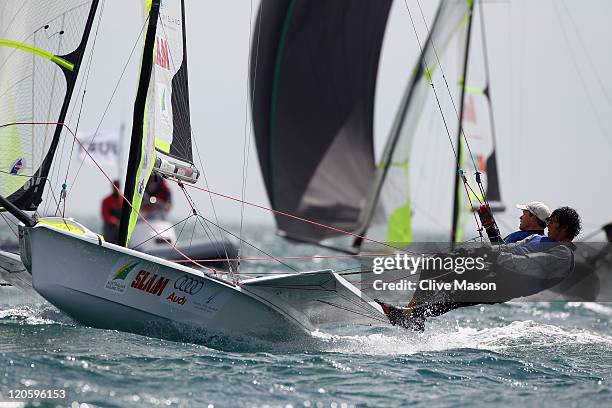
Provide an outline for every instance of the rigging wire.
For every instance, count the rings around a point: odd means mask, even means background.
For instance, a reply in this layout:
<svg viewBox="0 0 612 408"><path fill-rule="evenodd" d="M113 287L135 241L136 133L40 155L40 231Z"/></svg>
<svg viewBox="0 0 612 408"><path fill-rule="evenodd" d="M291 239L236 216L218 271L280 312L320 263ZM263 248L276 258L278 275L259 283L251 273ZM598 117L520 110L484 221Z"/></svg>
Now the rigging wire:
<svg viewBox="0 0 612 408"><path fill-rule="evenodd" d="M451 137L449 128L445 117L443 111L439 97L433 81L433 77L427 66L427 62L425 60L424 50L413 19L412 14L408 5L407 0L404 0L404 3L408 12L409 16L420 50L420 55L424 58L419 58L422 69L424 75L428 78L438 106L449 141L454 156L458 159L458 154ZM432 45L433 43L433 37L432 39Z"/></svg>
<svg viewBox="0 0 612 408"><path fill-rule="evenodd" d="M570 52L571 58L581 83L583 89L591 107L591 110L596 119L596 122L601 132L600 135L605 142L612 148L612 139L605 136L609 133L606 130L601 117L597 110L597 106L588 90L588 87L579 65L573 48L572 49L570 38L563 23L557 2L553 2L554 8L558 18L560 26L564 36L568 48ZM584 51L587 56L587 60L590 60L590 56L586 51L585 45L581 43ZM568 16L570 16L570 12L566 9ZM607 93L603 92L610 101ZM577 30L577 37L581 40ZM603 90L604 89L600 79L599 80ZM599 79L596 71L594 71L597 78ZM562 4L566 5L563 1Z"/></svg>
<svg viewBox="0 0 612 408"><path fill-rule="evenodd" d="M78 90L76 94L80 94L83 87L87 88L87 84L92 64L93 55L105 4L105 0L102 0L100 10L91 48L89 52L89 57L87 62L86 75L81 77ZM65 213L65 203L67 180L68 174L70 167L74 146L74 141L73 141L67 167L65 179L62 185L62 189L60 193L59 202L56 200L56 206L55 215L57 216L62 200L64 204L63 213ZM65 136L62 141L62 145L59 157L55 154L56 158L53 162L51 172L52 175L51 180L55 180L60 174L62 162L64 155L66 140ZM73 104L71 111L66 122L71 124L73 115L77 105L79 105L79 113L75 132L78 132L78 124L80 120L86 90L84 90L80 104ZM49 193L47 191L45 199L47 202L44 209L44 214L48 211L51 203L47 201Z"/></svg>
<svg viewBox="0 0 612 408"><path fill-rule="evenodd" d="M188 105L183 104L177 112L173 110L173 115L176 113L181 120L172 123L176 126L180 123L190 123L189 109ZM200 164L200 168L206 184L208 187L208 183L203 161L200 155L198 146L193 134L193 129L189 125L189 130L191 143L195 148ZM192 209L192 212L197 211L195 202L189 195L181 185L182 181L179 185L182 189L185 196ZM177 91L188 96L189 92L185 82L177 81ZM172 48L168 47L170 62L175 71L178 71L173 55ZM177 142L184 151L188 150L187 142L173 139L172 143ZM158 20L160 24L165 37L168 38L164 18ZM211 239L207 231L205 231L210 241L214 241L218 246L218 240L216 235L210 228L210 233L213 238ZM229 258L225 240L221 238L221 244L227 258ZM211 205L215 219L219 225L219 223L215 207L211 197ZM191 241L192 242L195 231L196 224L194 222L194 228L192 232ZM229 263L230 273L233 273L233 267ZM160 16L164 13L160 11Z"/></svg>
<svg viewBox="0 0 612 408"><path fill-rule="evenodd" d="M462 169L458 168L461 177L466 191L466 197L468 201L470 209L474 217L479 234L482 235L482 228L479 223L477 214L470 195L468 189L471 191L480 204L489 205L485 189L481 181L481 174L475 162L471 147L464 129L460 114L455 103L446 74L444 72L442 64L432 35L419 0L416 0L427 32L431 41L432 48L436 59L456 116L458 121L459 131L467 148L470 159L475 172L475 180L482 197L482 201L469 184ZM494 147L495 143L494 135L495 131L492 108L488 91L490 79L489 72L487 47L485 36L484 15L481 1L479 5L483 51L486 79L485 90L491 123L491 135ZM404 1L407 10L424 60L425 55L407 1ZM445 128L450 142L458 164L459 160L458 154L453 146L448 127ZM440 111L446 127L446 123L437 95L434 91ZM467 73L465 71L462 86L465 90L466 85ZM466 49L466 67L470 49ZM469 10L470 16L474 14L473 5ZM434 88L433 81L431 77L431 87ZM421 61L425 66L427 61Z"/></svg>
<svg viewBox="0 0 612 408"><path fill-rule="evenodd" d="M273 256L267 252L251 243L239 237L235 234L228 230L220 226L213 223L209 220L202 216L203 215L198 214L198 217L203 219L204 221L212 224L218 228L222 229L223 231L232 236L243 241L247 245L264 254L272 259L276 260L280 264L296 272L300 272L296 268L284 262L278 258Z"/></svg>
<svg viewBox="0 0 612 408"><path fill-rule="evenodd" d="M19 239L19 235L18 235L17 231L14 230L12 225L9 223L9 219L6 218L2 211L0 211L0 215L7 225L8 227L15 236L18 240ZM16 225L15 223L14 225Z"/></svg>
<svg viewBox="0 0 612 408"><path fill-rule="evenodd" d="M233 267L229 260L229 254L227 250L226 242L223 235L220 242L213 230L206 224L203 226L205 234L210 242L214 242L217 248L222 247L226 258L228 259L228 267L231 276L233 273ZM178 183L186 198L191 207L192 214L197 216L199 213L191 196L186 190L183 182ZM190 249L192 243L195 232L196 226L196 222L194 222L194 226L191 237L190 244ZM218 230L221 234L222 231L219 227ZM218 220L215 221L219 224ZM203 225L200 223L201 227Z"/></svg>
<svg viewBox="0 0 612 408"><path fill-rule="evenodd" d="M561 1L561 3L565 9L566 14L574 29L575 36L578 40L589 64L594 74L594 76L597 80L598 84L610 107L612 107L612 99L607 91L603 82L600 76L597 71L596 67L593 61L591 54L588 52L589 48L585 43L584 39L582 38L581 33L567 5L566 1ZM568 44L569 47L569 41Z"/></svg>
<svg viewBox="0 0 612 408"><path fill-rule="evenodd" d="M335 259L352 259L364 257L365 258L373 257L388 256L388 254L369 254L339 255L324 255L302 256L271 257L244 257L230 258L229 261L267 261L290 260L294 260ZM217 258L215 259L201 259L195 261L202 262L220 262L228 259L222 258ZM176 261L180 263L186 262L185 260Z"/></svg>
<svg viewBox="0 0 612 408"><path fill-rule="evenodd" d="M146 218L134 207L129 199L125 197L121 191L112 183L112 179L110 177L103 169L82 143L76 136L76 135L70 127L64 123L52 122L37 122L34 124L45 124L49 125L51 124L60 125L67 129L68 131L77 142L83 150L88 158L90 158L97 168L110 183L125 203L126 201L130 207L149 228L159 236L160 234ZM192 261L196 265L203 269L208 270L215 274L222 273L213 268L204 266L193 260L175 245L161 235L161 239L184 258ZM16 123L17 124L28 124L23 122Z"/></svg>
<svg viewBox="0 0 612 408"><path fill-rule="evenodd" d="M457 119L460 120L460 116L451 91L438 54L434 41L433 37L430 37L433 51L437 61L442 77L444 80L452 105L456 115ZM476 164L463 128L462 123L459 123L459 131L462 135L466 144L467 148L474 167L476 169L478 168ZM424 23L428 34L431 34L419 0L416 0ZM406 6L414 29L418 41L418 36L415 25L406 0L405 1ZM466 78L463 78L463 82L462 86L465 87L466 86L465 81ZM470 11L471 14L474 11ZM419 40L419 46L421 44ZM422 47L421 50L422 53Z"/></svg>
<svg viewBox="0 0 612 408"><path fill-rule="evenodd" d="M243 163L242 174L242 185L241 198L244 202L246 192L251 140L251 132L252 128L248 120L249 116L248 111L250 107L252 113L257 81L257 74L261 29L264 5L262 1L259 11L257 33L257 43L255 57L255 67L252 84L252 89L249 93L249 81L247 81L246 88L245 114L244 127ZM250 5L249 32L249 50L248 54L247 67L249 66L251 59L252 46L250 46L252 42L253 0L251 0ZM241 203L240 228L239 236L242 237L243 232L244 210L245 208L244 203ZM238 251L239 259L242 252L242 240L240 240ZM240 263L238 263L238 269L240 269ZM249 105L250 98L250 106Z"/></svg>
<svg viewBox="0 0 612 408"><path fill-rule="evenodd" d="M359 238L369 242L375 243L392 249L397 250L403 253L412 254L413 252L407 250L396 246L357 234L344 230L325 224L291 214L270 208L244 200L244 204L250 206L264 210L290 218L323 228L338 232L355 238ZM187 185L187 187L203 191L232 201L241 202L239 198L234 197L207 189L193 185Z"/></svg>
<svg viewBox="0 0 612 408"><path fill-rule="evenodd" d="M98 36L100 24L104 10L105 1L102 1L98 18L98 23L95 32L89 58L87 64L86 74L83 78L79 91L83 88L83 92L77 118L76 126L74 132L78 133L81 116L83 110L85 97L87 91L87 87L91 70L94 52ZM71 165L75 144L75 139L73 139L69 156L65 175L60 194L60 202L63 202L62 217L65 217L65 212L67 188L67 181ZM70 123L74 112L74 107L69 119ZM56 215L59 208L59 204L56 210Z"/></svg>
<svg viewBox="0 0 612 408"><path fill-rule="evenodd" d="M460 145L454 146L448 125L441 104L440 100L435 87L432 74L427 68L427 63L422 43L419 36L407 0L403 0L405 5L418 43L422 58L419 57L423 72L429 79L438 107L452 151L458 165L460 159L459 154ZM455 103L445 74L434 43L434 39L425 19L419 0L417 2L423 19L425 23L426 29L443 78L454 109L458 120L459 131L463 136L475 169L477 169L471 150L463 129L460 116ZM466 191L470 209L474 212L475 220L477 217L471 199L466 189ZM458 172L463 175L463 169L457 168ZM462 176L465 185L467 183L465 176ZM468 13L472 13L471 7ZM465 86L465 77L464 82L462 86ZM469 54L469 49L465 51ZM479 182L479 177L476 178Z"/></svg>
<svg viewBox="0 0 612 408"><path fill-rule="evenodd" d="M136 41L133 46L126 63L123 68L121 73L117 81L103 113L91 139L89 143L93 143L96 137L109 109L115 95L117 91L118 87L121 82L126 70L143 33L148 21L148 17L143 24L139 35ZM73 179L67 194L69 196L75 184L79 174L88 155L87 155L82 158L78 169Z"/></svg>
<svg viewBox="0 0 612 408"><path fill-rule="evenodd" d="M185 222L195 215L193 215L193 214L179 221L163 230L159 232L159 235L163 234L168 231L172 229L178 225L184 222L187 223ZM143 241L136 245L131 247L131 249L136 249L142 245L158 237L159 236L155 235ZM178 236L177 238L177 243L178 241Z"/></svg>

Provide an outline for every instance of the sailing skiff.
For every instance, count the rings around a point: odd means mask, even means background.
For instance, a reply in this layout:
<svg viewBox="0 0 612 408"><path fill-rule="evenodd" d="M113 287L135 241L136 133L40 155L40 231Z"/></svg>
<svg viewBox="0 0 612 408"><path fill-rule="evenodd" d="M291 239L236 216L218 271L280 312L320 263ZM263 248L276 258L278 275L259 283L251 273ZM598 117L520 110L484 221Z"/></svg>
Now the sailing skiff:
<svg viewBox="0 0 612 408"><path fill-rule="evenodd" d="M38 105L23 108L21 123L15 121L11 112L2 111L1 138L9 138L24 149L13 149L0 157L3 166L10 167L10 172L0 174L0 204L20 220L19 235L21 260L29 273L24 272L14 254L0 254L0 265L5 266L3 276L8 282L18 282L26 289L32 288L48 301L81 323L95 327L121 330L164 337L184 337L195 332L222 338L255 337L290 340L330 324L369 324L386 322L381 309L338 275L328 270L241 280L223 279L215 272L203 271L127 248L134 229L144 188L152 172L185 183L196 183L200 172L193 165L185 43L185 13L183 0L149 1L147 10L149 14L136 99L120 229L120 245L111 244L73 219L48 217L32 218L23 211L36 210L40 203L60 136L66 135L64 123L98 5L98 0L76 1L67 0L51 8L32 0L20 9L14 2L3 9L2 18L20 19L22 24L17 28L7 23L6 35L14 37L0 41L0 48L9 70L31 71L30 81L18 81L1 90L15 97L43 88L47 78L38 77L41 70L57 79L57 89L43 95L47 100L48 123L40 124ZM33 139L47 141L43 146L31 147L26 142ZM42 39L31 45L32 36ZM46 32L59 32L56 36L46 36Z"/></svg>

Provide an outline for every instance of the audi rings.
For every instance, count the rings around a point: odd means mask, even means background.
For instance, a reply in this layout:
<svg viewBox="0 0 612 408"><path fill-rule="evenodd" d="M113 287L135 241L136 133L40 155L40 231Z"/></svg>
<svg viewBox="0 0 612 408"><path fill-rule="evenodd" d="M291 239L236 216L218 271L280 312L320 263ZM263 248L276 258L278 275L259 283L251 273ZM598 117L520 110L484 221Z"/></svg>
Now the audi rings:
<svg viewBox="0 0 612 408"><path fill-rule="evenodd" d="M186 275L176 280L174 284L174 288L179 291L181 291L187 294L192 295L196 294L203 288L204 284L202 280Z"/></svg>

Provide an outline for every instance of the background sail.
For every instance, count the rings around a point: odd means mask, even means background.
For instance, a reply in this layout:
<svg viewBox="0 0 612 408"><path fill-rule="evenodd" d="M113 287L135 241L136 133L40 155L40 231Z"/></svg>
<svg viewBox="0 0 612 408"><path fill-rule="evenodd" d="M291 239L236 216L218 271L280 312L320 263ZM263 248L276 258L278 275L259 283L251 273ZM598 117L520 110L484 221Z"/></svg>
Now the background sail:
<svg viewBox="0 0 612 408"><path fill-rule="evenodd" d="M0 195L5 196L20 209L35 210L40 202L52 161L63 127L54 123L63 122L67 111L98 1L94 0L67 0L59 2L51 2L43 0L0 1L0 127ZM30 124L14 125L15 122L49 122L48 126Z"/></svg>
<svg viewBox="0 0 612 408"><path fill-rule="evenodd" d="M377 180L370 196L365 222L367 227L361 233L371 238L392 243L406 243L416 239L446 240L451 227L456 159L449 142L449 135L455 146L458 129L458 113L463 76L463 68L468 19L473 2L465 0L446 0L441 3L410 81L400 107L376 175ZM439 97L437 101L432 88L433 82ZM443 191L449 192L446 196L441 195Z"/></svg>
<svg viewBox="0 0 612 408"><path fill-rule="evenodd" d="M488 70L488 53L486 39L486 32L484 32L484 16L480 16L483 7L475 7L472 28L472 38L470 45L468 60L468 71L465 81L465 93L462 124L464 133L468 141L471 154L468 150L464 169L470 174L480 171L487 200L495 211L501 211L505 208L502 202L501 190L499 179L496 152L496 146L495 125L492 107L490 82ZM471 196L476 204L484 198L480 196Z"/></svg>
<svg viewBox="0 0 612 408"><path fill-rule="evenodd" d="M483 7L476 7L473 11L473 15L471 27L471 39L467 59L467 72L463 81L464 88L464 96L462 110L462 134L460 138L460 156L459 167L463 169L468 176L468 183L470 187L466 193L462 180L458 180L458 188L457 201L459 214L456 221L454 241L459 242L475 238L476 234L474 227L475 223L472 213L473 209L487 201L495 212L503 211L505 207L502 201L497 166L496 151L495 128L491 98L488 67L488 51L486 47L486 34L484 30L484 16L480 15ZM477 185L475 178L477 171L480 175L484 194Z"/></svg>
<svg viewBox="0 0 612 408"><path fill-rule="evenodd" d="M360 215L374 175L373 132L373 104L379 55L391 1L346 0L340 1L292 1L262 0L251 50L251 91L253 98L253 121L260 165L272 208L350 231L360 229ZM277 227L288 237L312 242L335 236L335 232L283 217L276 217Z"/></svg>

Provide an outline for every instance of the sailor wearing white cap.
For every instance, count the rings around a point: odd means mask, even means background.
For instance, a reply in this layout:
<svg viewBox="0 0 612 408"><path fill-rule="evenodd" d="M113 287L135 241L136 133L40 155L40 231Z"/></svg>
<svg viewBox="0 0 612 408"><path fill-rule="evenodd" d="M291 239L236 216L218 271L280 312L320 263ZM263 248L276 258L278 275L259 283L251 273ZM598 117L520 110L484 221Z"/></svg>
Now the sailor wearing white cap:
<svg viewBox="0 0 612 408"><path fill-rule="evenodd" d="M533 201L526 204L517 204L516 207L522 210L522 214L520 218L519 231L510 234L504 238L504 243L510 243L517 242L533 234L544 235L544 230L546 226L546 219L550 216L551 212L548 206L541 202L537 201Z"/></svg>

